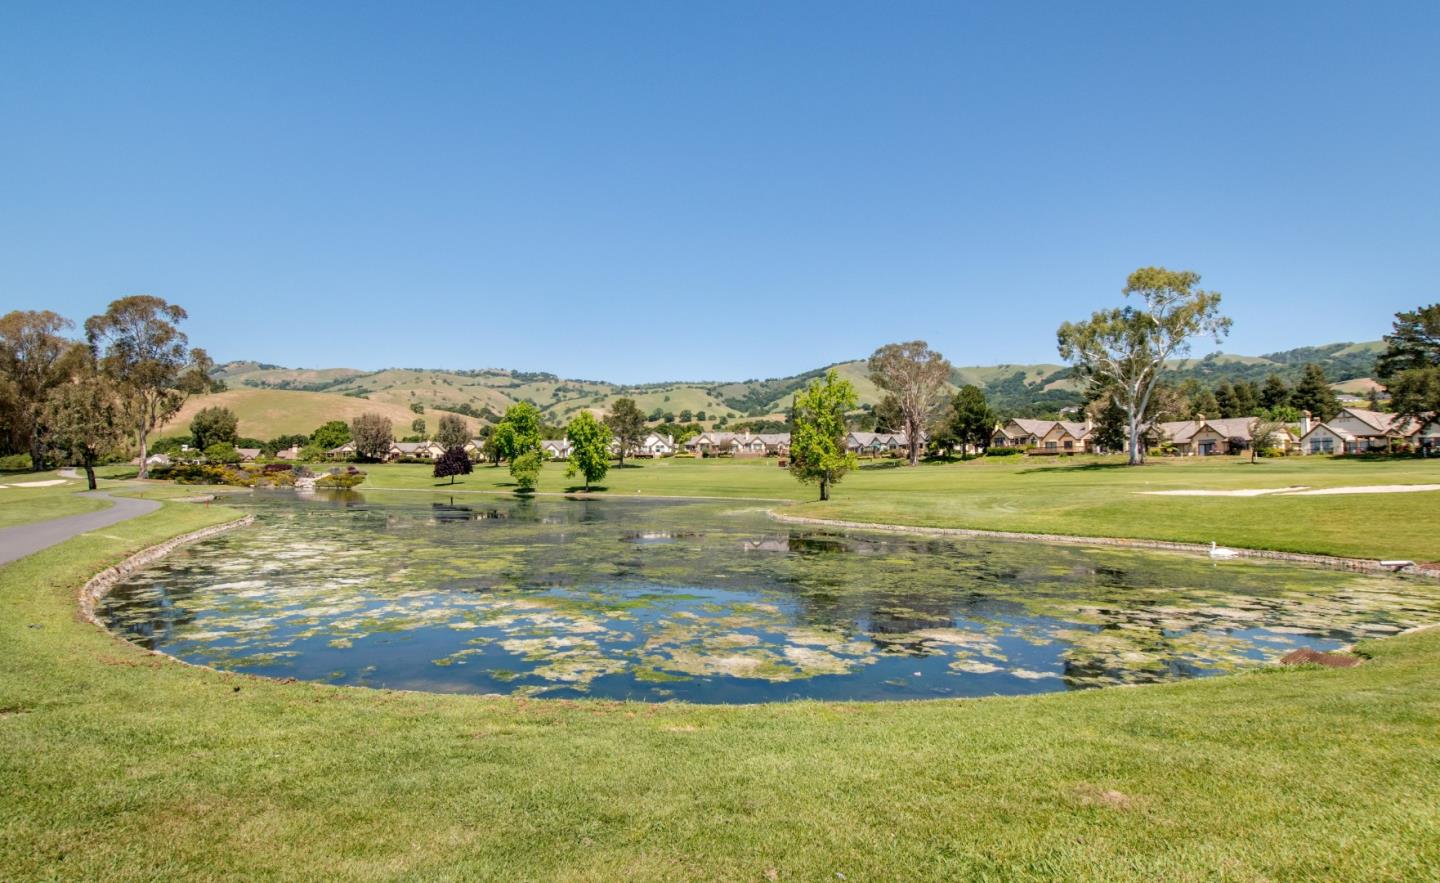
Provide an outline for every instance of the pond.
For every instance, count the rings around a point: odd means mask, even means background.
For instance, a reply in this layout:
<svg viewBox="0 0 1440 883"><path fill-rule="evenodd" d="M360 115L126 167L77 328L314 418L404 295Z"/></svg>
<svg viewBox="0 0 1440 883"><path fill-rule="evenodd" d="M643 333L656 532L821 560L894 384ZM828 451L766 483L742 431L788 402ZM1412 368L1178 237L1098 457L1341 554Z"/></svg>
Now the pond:
<svg viewBox="0 0 1440 883"><path fill-rule="evenodd" d="M433 497L427 494L339 492L305 499L279 491L228 501L254 511L257 523L183 548L116 587L97 610L109 627L137 644L219 669L340 684L433 691L695 702L764 702L803 698L885 700L1029 693L1177 680L1259 666L1300 645L1328 649L1440 619L1440 591L1421 581L1246 561L1216 563L1196 555L997 541L954 540L780 526L753 503Z"/></svg>

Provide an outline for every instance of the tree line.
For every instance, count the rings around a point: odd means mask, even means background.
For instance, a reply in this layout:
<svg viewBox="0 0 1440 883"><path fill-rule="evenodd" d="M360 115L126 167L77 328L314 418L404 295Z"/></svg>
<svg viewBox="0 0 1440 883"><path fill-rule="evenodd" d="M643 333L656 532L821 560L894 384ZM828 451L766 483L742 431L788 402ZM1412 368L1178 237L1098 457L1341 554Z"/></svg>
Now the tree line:
<svg viewBox="0 0 1440 883"><path fill-rule="evenodd" d="M0 318L0 443L6 452L28 453L31 470L39 471L63 461L84 467L91 490L95 488L94 466L102 457L133 439L140 452L140 477L148 475L146 460L151 433L177 413L191 395L219 388L210 375L214 364L204 349L192 347L179 325L188 317L184 309L152 295L135 295L114 300L104 312L84 320L82 338L72 337L74 322L51 311L13 311Z"/></svg>

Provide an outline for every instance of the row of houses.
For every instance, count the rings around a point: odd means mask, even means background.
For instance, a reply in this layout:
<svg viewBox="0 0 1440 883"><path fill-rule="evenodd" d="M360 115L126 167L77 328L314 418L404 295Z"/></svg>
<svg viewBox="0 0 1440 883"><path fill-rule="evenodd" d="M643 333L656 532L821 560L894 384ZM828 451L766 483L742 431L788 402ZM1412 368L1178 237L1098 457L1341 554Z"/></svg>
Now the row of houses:
<svg viewBox="0 0 1440 883"><path fill-rule="evenodd" d="M1347 407L1329 421L1313 423L1307 414L1296 428L1287 426L1272 430L1273 446L1286 453L1315 454L1352 454L1386 450L1401 446L1427 450L1440 448L1440 419L1432 419L1425 423L1383 412ZM1252 449L1259 417L1239 417L1160 422L1146 432L1150 445L1168 447L1180 456L1203 456L1233 454ZM994 447L1019 447L1036 454L1090 453L1098 451L1092 423L1055 420L1012 419L998 428L991 442Z"/></svg>

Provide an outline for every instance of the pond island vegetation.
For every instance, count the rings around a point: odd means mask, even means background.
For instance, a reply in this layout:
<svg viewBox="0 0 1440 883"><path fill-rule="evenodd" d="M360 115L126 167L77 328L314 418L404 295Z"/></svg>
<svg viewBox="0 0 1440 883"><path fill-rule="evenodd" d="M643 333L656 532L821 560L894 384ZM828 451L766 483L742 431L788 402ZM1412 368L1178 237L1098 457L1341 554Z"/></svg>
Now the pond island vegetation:
<svg viewBox="0 0 1440 883"><path fill-rule="evenodd" d="M255 418L222 405L224 374L181 331L185 310L148 295L123 298L83 324L83 341L53 312L0 316L0 404L5 426L0 531L105 508L86 488L161 501L161 508L0 566L0 820L0 875L8 879L309 878L820 879L1432 879L1440 865L1440 629L1440 588L1422 575L1340 571L1119 548L1056 547L776 522L771 513L869 525L1171 541L1360 558L1440 562L1435 415L1440 409L1440 304L1400 313L1374 363L1368 401L1343 403L1316 362L1287 377L1198 379L1175 360L1194 339L1222 334L1229 323L1195 274L1146 267L1128 279L1125 305L1058 328L1074 399L1046 413L999 400L920 340L880 348L859 373L838 367L801 379L764 413L647 414L636 391L570 413L531 400L441 413L417 400L401 415L361 399L358 413L306 413L313 430L263 437ZM95 573L157 542L254 513L255 525L188 547L121 583L97 612L124 641L76 617L77 589ZM1343 652L1353 668L1273 664L1300 646Z"/></svg>

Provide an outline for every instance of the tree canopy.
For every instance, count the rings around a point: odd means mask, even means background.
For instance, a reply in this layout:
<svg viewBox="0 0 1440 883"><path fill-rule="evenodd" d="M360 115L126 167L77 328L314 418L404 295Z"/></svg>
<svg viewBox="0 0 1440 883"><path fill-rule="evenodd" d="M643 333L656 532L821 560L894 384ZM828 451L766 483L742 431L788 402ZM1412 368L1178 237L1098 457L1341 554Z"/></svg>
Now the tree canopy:
<svg viewBox="0 0 1440 883"><path fill-rule="evenodd" d="M450 413L440 416L434 440L444 448L448 450L452 448L463 448L471 439L471 434L467 424L462 417Z"/></svg>
<svg viewBox="0 0 1440 883"><path fill-rule="evenodd" d="M91 348L100 358L100 369L113 382L125 404L138 438L140 453L140 478L148 477L148 435L157 427L178 412L190 395L214 389L209 373L213 364L203 349L189 347L187 337L176 325L188 317L182 308L150 295L135 295L114 300L104 313L85 320L85 332Z"/></svg>
<svg viewBox="0 0 1440 883"><path fill-rule="evenodd" d="M309 439L310 443L325 450L332 449L343 445L351 440L351 432L350 425L340 420L332 420L323 424L314 431Z"/></svg>
<svg viewBox="0 0 1440 883"><path fill-rule="evenodd" d="M4 433L0 449L26 449L30 454L32 470L45 469L47 452L45 411L49 396L58 387L69 380L76 366L87 354L64 334L74 323L51 311L13 311L0 318L0 433Z"/></svg>
<svg viewBox="0 0 1440 883"><path fill-rule="evenodd" d="M350 429L351 438L355 444L357 457L364 460L383 461L388 455L394 440L393 425L390 419L380 414L367 412L353 418Z"/></svg>
<svg viewBox="0 0 1440 883"><path fill-rule="evenodd" d="M456 475L467 475L472 473L473 465L468 454L460 444L446 448L443 454L434 462L433 477L438 478L449 477L452 485Z"/></svg>
<svg viewBox="0 0 1440 883"><path fill-rule="evenodd" d="M1319 421L1327 421L1339 413L1340 405L1338 398L1330 387L1323 369L1319 364L1311 362L1305 365L1304 372L1301 379L1293 389L1290 399L1290 405L1302 411L1307 411Z"/></svg>
<svg viewBox="0 0 1440 883"><path fill-rule="evenodd" d="M73 379L59 385L45 401L43 420L49 430L48 442L62 457L85 468L89 490L96 490L97 484L93 467L105 452L119 444L124 437L125 421L114 385L86 360Z"/></svg>
<svg viewBox="0 0 1440 883"><path fill-rule="evenodd" d="M911 466L918 465L924 427L951 373L951 365L941 354L931 349L924 340L916 340L903 343L885 345L877 349L869 358L868 367L872 381L879 387L894 396L903 417L908 444L908 461Z"/></svg>
<svg viewBox="0 0 1440 883"><path fill-rule="evenodd" d="M1398 414L1424 422L1435 419L1440 412L1440 303L1396 313L1393 333L1385 336L1386 349L1377 360L1377 370L1391 396L1391 407Z"/></svg>
<svg viewBox="0 0 1440 883"><path fill-rule="evenodd" d="M572 447L566 476L582 475L584 479L584 490L588 492L591 485L604 477L608 470L609 446L612 436L611 429L587 410L582 410L571 420L565 432Z"/></svg>
<svg viewBox="0 0 1440 883"><path fill-rule="evenodd" d="M625 456L628 452L642 443L646 433L646 419L632 398L621 397L614 400L604 421L618 443L618 462L623 468Z"/></svg>
<svg viewBox="0 0 1440 883"><path fill-rule="evenodd" d="M1144 462L1143 420L1167 359L1188 352L1191 339L1202 334L1213 336L1217 341L1230 331L1231 320L1219 313L1221 293L1199 289L1200 274L1189 271L1174 271L1161 267L1145 267L1131 273L1121 294L1138 298L1142 305L1095 311L1089 321L1063 323L1056 333L1060 355L1077 368L1077 373L1111 392L1127 414L1127 438L1131 465Z"/></svg>
<svg viewBox="0 0 1440 883"><path fill-rule="evenodd" d="M796 394L792 408L792 427L789 472L803 483L819 483L820 500L829 500L832 486L840 481L846 473L857 466L856 456L845 448L846 426L845 413L857 406L858 397L852 384L831 368L822 379L812 380L808 387Z"/></svg>
<svg viewBox="0 0 1440 883"><path fill-rule="evenodd" d="M988 446L995 430L996 416L982 391L976 386L968 384L961 387L952 400L951 430L964 453L966 447L982 449Z"/></svg>
<svg viewBox="0 0 1440 883"><path fill-rule="evenodd" d="M190 427L193 445L203 451L212 444L223 442L233 444L238 436L238 419L231 409L218 406L212 406L200 410L191 420Z"/></svg>

